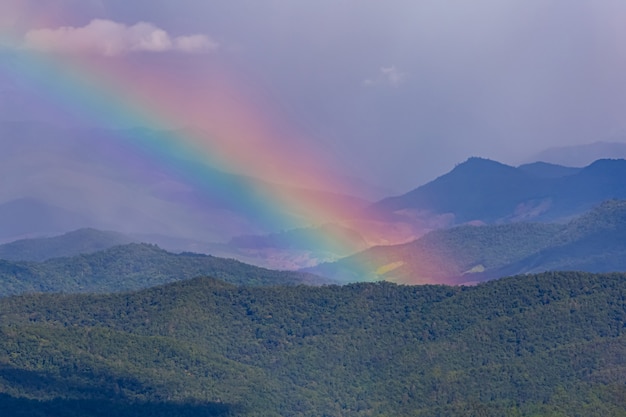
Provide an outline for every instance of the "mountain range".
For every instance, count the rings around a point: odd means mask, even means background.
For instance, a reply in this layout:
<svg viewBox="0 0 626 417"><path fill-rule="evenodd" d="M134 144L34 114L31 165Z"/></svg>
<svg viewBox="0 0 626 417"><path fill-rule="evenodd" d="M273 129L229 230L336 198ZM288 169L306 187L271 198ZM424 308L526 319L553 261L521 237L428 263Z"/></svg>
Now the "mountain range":
<svg viewBox="0 0 626 417"><path fill-rule="evenodd" d="M566 223L528 223L522 222L494 225L465 225L434 231L408 244L374 247L332 263L326 263L304 270L344 282L358 280L385 280L414 284L435 283L468 284L511 275L559 270L577 270L593 272L626 271L626 200L611 200Z"/></svg>
<svg viewBox="0 0 626 417"><path fill-rule="evenodd" d="M441 215L447 213L453 216L453 225L474 222L491 224L524 221L564 221L582 213L606 200L626 198L626 160L598 160L583 169L574 169L542 163L527 164L516 168L486 159L472 158L456 166L453 170L431 182L402 195L384 199L374 204L374 208L387 213L411 213L417 211L427 211Z"/></svg>
<svg viewBox="0 0 626 417"><path fill-rule="evenodd" d="M204 166L199 167L231 191L297 195L305 201L319 199L348 207L355 217L285 229L254 219L262 214L209 198L178 175L141 158L131 161L133 136L158 138L168 132L94 129L55 129L43 124L1 124L0 134L7 138L0 153L0 242L0 298L0 414L28 417L233 416L237 417L322 416L626 416L626 182L626 160L602 160L580 168L537 161L517 167L472 157L444 175L405 194L374 202L325 190L296 190ZM130 137L123 151L106 145L111 134ZM243 263L242 259L269 266L288 266L296 271L270 269ZM305 205L293 217L307 217ZM166 242L177 254L153 243ZM213 254L191 253L190 247Z"/></svg>
<svg viewBox="0 0 626 417"><path fill-rule="evenodd" d="M365 238L352 228L356 222L334 227L344 230L342 237L353 235L353 243L347 247L362 251L362 245L377 246L388 246L397 243L408 243L434 230L439 230L465 224L482 225L500 225L531 222L550 223L566 223L608 200L626 198L626 184L622 180L626 175L626 160L599 160L584 168L575 168L539 162L513 167L483 158L472 158L455 167L451 172L405 194L384 199L372 204L361 216L365 219L374 219L394 237L391 241L377 244ZM286 238L294 233L289 232L276 235L236 237L230 243L232 249L237 248L266 254L272 251L284 250ZM404 233L396 234L391 230L398 225L408 225ZM313 257L313 263L328 260L318 255ZM287 265L292 269L297 263Z"/></svg>
<svg viewBox="0 0 626 417"><path fill-rule="evenodd" d="M187 252L179 254L168 252L154 245L133 243L133 238L114 232L103 232L92 229L82 229L56 237L20 240L0 246L0 281L4 286L0 296L28 292L106 292L138 289L201 275L215 276L233 283L250 285L319 284L385 280L410 284L470 284L512 275L559 270L578 270L592 272L626 271L626 200L611 200L566 223L531 223L521 222L492 225L469 224L433 231L409 243L398 245L376 246L338 260L303 269L298 272L281 272L245 264L234 260ZM302 241L289 236L294 232L267 237L271 242L258 241L259 237L243 237L232 245L273 245L289 251L302 249L294 246ZM348 239L358 239L344 230L335 230L336 235Z"/></svg>
<svg viewBox="0 0 626 417"><path fill-rule="evenodd" d="M376 215L364 213L362 222L378 223L380 236L395 225L410 224L402 244L374 245L350 225L328 224L314 228L287 230L272 234L234 236L229 242L217 243L159 235L124 234L113 232L103 235L93 229L81 229L73 234L40 240L22 239L0 247L0 259L36 261L91 252L130 242L165 242L165 248L179 253L181 247L274 269L299 269L341 282L383 279L409 283L469 283L513 274L561 269L577 269L595 272L626 269L621 263L622 240L623 224L620 218L624 209L622 202L609 199L626 197L626 160L600 160L584 168L571 168L545 163L526 164L516 168L480 158L472 158L456 167L449 173L404 195L385 199L373 204L370 209ZM1 230L10 231L15 218L30 219L27 223L51 234L53 230L45 228L48 223L72 228L81 217L28 198L24 198L0 205ZM570 232L581 222L588 222L588 236ZM609 231L601 222L614 220Z"/></svg>
<svg viewBox="0 0 626 417"><path fill-rule="evenodd" d="M84 249L71 244L64 250L69 253L72 246L74 247L73 256L48 259L40 262L20 260L11 261L0 259L0 297L26 293L56 292L67 293L105 293L135 290L201 276L212 276L233 284L258 285L296 285L301 284L318 285L332 282L309 273L271 270L250 265L234 260L193 253L172 254L152 244L130 244L113 246L96 252L91 252L93 247L88 248L87 254ZM49 253L49 240L41 239L30 243L30 251L21 252L20 258L33 259L42 259ZM90 242L96 242L99 235L111 245L111 235L104 232L78 231L53 240L57 241L76 242L85 234L90 235ZM1 251L6 252L8 244L0 247Z"/></svg>
<svg viewBox="0 0 626 417"><path fill-rule="evenodd" d="M581 169L541 162L514 167L481 158L470 158L439 178L401 195L388 197L373 203L365 199L328 190L298 189L222 171L207 164L199 166L175 152L167 157L174 161L168 169L146 155L139 155L134 147L142 140L165 142L178 132L126 129L60 128L47 123L7 123L0 123L0 135L4 138L0 155L0 244L22 239L56 236L69 231L88 228L121 232L131 241L155 243L169 251L209 253L272 269L301 269L335 261L371 247L408 244L432 231L468 224L501 225L518 222L565 223L607 200L626 198L626 161L602 159ZM266 212L251 203L253 199L288 194L299 201L322 201L329 207L343 207L343 218L317 218L316 208L301 203L297 208L285 207L285 217ZM196 169L211 178L194 184L182 171ZM242 198L239 204L219 198L220 193ZM316 224L303 224L298 220L316 218ZM219 189L211 189L213 182Z"/></svg>

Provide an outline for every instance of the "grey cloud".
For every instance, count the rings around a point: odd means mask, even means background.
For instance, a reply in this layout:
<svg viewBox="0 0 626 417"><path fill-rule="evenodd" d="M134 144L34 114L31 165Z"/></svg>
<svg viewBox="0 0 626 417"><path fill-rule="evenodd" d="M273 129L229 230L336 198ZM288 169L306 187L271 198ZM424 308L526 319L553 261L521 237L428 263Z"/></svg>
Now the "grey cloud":
<svg viewBox="0 0 626 417"><path fill-rule="evenodd" d="M485 156L513 164L545 148L601 140L626 127L623 116L626 106L626 27L623 23L626 3L618 1L524 0L476 0L468 3L450 0L360 0L301 2L289 0L233 0L223 1L183 0L101 0L106 14L100 17L128 24L146 20L171 33L212 33L220 39L220 54L211 57L207 66L223 64L234 80L241 75L243 89L252 86L271 98L278 118L300 133L298 137L337 151L337 159L355 175L405 191L447 171L467 156ZM191 39L179 40L180 49L195 42ZM390 87L394 79L399 88L376 88ZM156 59L142 55L132 59ZM227 44L241 45L237 48L226 48ZM64 0L67 5L79 0Z"/></svg>

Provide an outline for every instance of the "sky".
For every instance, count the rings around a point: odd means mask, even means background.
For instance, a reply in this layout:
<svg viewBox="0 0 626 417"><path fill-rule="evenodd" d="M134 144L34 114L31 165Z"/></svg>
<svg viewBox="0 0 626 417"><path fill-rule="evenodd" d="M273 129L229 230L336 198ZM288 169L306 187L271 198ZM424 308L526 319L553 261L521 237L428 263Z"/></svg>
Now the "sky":
<svg viewBox="0 0 626 417"><path fill-rule="evenodd" d="M139 95L153 88L177 103L169 109L176 117L164 117L146 127L210 129L227 121L229 133L240 132L242 147L248 139L277 152L283 148L311 155L312 168L375 185L379 194L406 192L445 173L470 156L481 156L517 166L545 148L626 139L626 2L619 0L476 0L471 2L446 0L303 0L3 0L0 5L0 46L5 61L20 60L22 56L42 54L58 63L73 62L105 80L101 84L119 87L120 94ZM34 87L15 74L0 76L0 105L6 119L46 118L47 106L34 106ZM146 119L101 119L90 123L120 127ZM136 82L120 85L118 74L132 74Z"/></svg>

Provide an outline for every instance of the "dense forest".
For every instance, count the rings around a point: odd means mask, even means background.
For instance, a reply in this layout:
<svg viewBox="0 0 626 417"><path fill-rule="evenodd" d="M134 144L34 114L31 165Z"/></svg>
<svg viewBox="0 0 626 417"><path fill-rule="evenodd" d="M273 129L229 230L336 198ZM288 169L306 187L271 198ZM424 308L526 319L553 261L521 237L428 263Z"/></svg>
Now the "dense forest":
<svg viewBox="0 0 626 417"><path fill-rule="evenodd" d="M626 416L626 274L594 274L570 272L520 276L493 281L471 287L407 286L381 282L331 286L239 286L210 278L197 278L131 293L91 295L34 294L0 299L0 411L18 407L23 416L101 416L104 409L120 415L346 416Z"/></svg>

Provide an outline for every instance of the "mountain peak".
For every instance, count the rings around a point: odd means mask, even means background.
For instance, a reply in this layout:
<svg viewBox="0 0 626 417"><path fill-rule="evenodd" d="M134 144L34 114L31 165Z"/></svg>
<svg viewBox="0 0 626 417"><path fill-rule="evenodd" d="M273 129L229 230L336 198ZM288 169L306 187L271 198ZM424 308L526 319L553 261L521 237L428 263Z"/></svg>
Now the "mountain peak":
<svg viewBox="0 0 626 417"><path fill-rule="evenodd" d="M606 172L608 173L616 171L621 171L626 169L626 159L600 159L595 161L583 169L584 171L589 172Z"/></svg>
<svg viewBox="0 0 626 417"><path fill-rule="evenodd" d="M404 195L383 200L377 203L377 207L390 211L405 209L419 209L436 213L450 213L454 215L456 224L477 220L492 222L508 215L514 211L519 202L524 200L526 195L537 187L534 180L528 174L513 167L489 159L473 157L456 166L452 171Z"/></svg>
<svg viewBox="0 0 626 417"><path fill-rule="evenodd" d="M524 176L525 174L513 167L493 160L479 157L471 157L459 164L457 164L453 170L439 178L438 179L454 177L475 178L483 180L488 179L493 180L502 176L508 177L511 176Z"/></svg>
<svg viewBox="0 0 626 417"><path fill-rule="evenodd" d="M466 169L470 168L475 169L482 169L505 168L512 168L512 167L496 161L487 158L477 157L471 157L461 163L456 165L453 171L459 169Z"/></svg>

